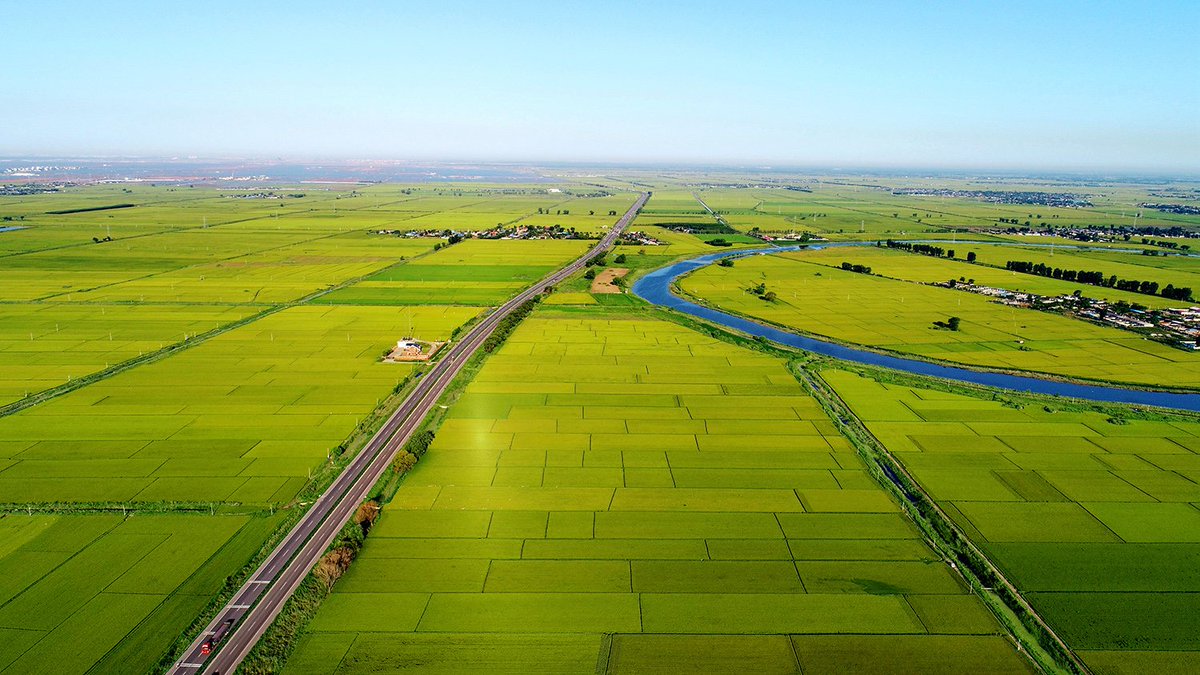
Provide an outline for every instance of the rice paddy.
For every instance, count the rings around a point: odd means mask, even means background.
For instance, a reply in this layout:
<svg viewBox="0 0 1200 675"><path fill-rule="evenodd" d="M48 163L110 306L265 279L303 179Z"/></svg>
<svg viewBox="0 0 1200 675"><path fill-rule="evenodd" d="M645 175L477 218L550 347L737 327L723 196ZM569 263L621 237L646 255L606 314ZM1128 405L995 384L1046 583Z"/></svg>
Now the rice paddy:
<svg viewBox="0 0 1200 675"><path fill-rule="evenodd" d="M432 253L439 239L379 235L378 229L493 227L496 222L517 222L551 206L602 209L604 215L555 216L563 225L593 230L632 197L588 198L547 192L382 188L337 192L318 190L287 199L241 199L216 189L91 187L50 195L0 199L0 209L24 228L2 233L0 259L0 405L35 401L0 418L0 578L0 673L155 671L162 655L282 522L275 509L294 507L295 497L377 406L413 371L413 365L380 363L380 356L401 337L444 341L459 327L586 249L588 241L467 241ZM132 208L60 213L118 202L134 203Z"/></svg>
<svg viewBox="0 0 1200 675"><path fill-rule="evenodd" d="M949 228L990 226L999 218L1119 224L1138 190L1117 187L1088 209L1056 209L904 195L834 176L791 187L722 187L718 180L597 178L587 185L352 185L254 190L136 184L69 187L53 194L0 197L0 213L18 229L0 232L0 408L0 666L3 673L147 671L271 535L315 474L414 367L379 360L401 336L437 341L588 249L591 240L469 240L446 246L443 232L553 225L598 237L648 184L655 194L632 227L664 243L616 247L633 276L680 256L712 252L715 236L744 247L752 230L845 238L944 237ZM427 671L708 672L864 670L896 662L916 672L1029 672L1030 666L996 621L867 473L858 454L781 361L627 309L628 296L595 297L570 280L493 355L448 412L432 449L403 483L357 560L322 607L287 666L291 672L362 672L422 666ZM1137 421L1119 425L1085 413L1042 413L829 375L866 422L1097 672L1185 669L1195 654L1200 468L1195 424ZM854 252L889 280L833 270L837 251L757 258L703 271L683 283L714 302L817 334L954 362L1129 382L1200 385L1191 355L1069 320L975 303L973 296L911 284L959 275L1046 292L1076 285L953 262L864 248ZM1196 287L1187 259L1055 250L1057 263ZM742 234L692 234L669 229L715 222L700 199ZM1049 251L961 245L977 254L1039 260ZM742 290L761 281L778 294L769 305ZM964 318L958 334L927 328L950 314ZM1185 216L1149 213L1142 224L1190 224Z"/></svg>
<svg viewBox="0 0 1200 675"><path fill-rule="evenodd" d="M811 334L895 352L971 366L1038 372L1073 378L1193 388L1200 386L1200 357L1145 338L1139 334L1040 311L997 304L985 296L848 271L805 260L806 252L781 256L753 256L737 260L735 267L708 266L680 280L683 291L722 308ZM748 291L759 284L777 295L769 302ZM962 319L957 332L936 327L953 315ZM856 251L841 252L844 260L868 259ZM914 256L913 267L920 269L920 256Z"/></svg>
<svg viewBox="0 0 1200 675"><path fill-rule="evenodd" d="M236 516L179 515L33 515L7 514L0 521L0 670L6 673L60 672L145 672L157 667L158 657L222 587L227 576L236 572L261 544L279 518Z"/></svg>
<svg viewBox="0 0 1200 675"><path fill-rule="evenodd" d="M915 653L932 646L991 671L1022 672L1027 668L984 608L924 543L893 502L866 474L856 454L779 360L730 346L671 324L600 312L542 310L526 321L492 357L450 410L433 446L388 505L359 558L322 607L288 666L292 672L353 672L420 665L429 671L595 672L598 662L615 671L742 670L747 662L787 672L837 661L846 652L877 659L895 649Z"/></svg>
<svg viewBox="0 0 1200 675"><path fill-rule="evenodd" d="M1150 672L1157 669L1185 673L1200 657L1200 575L1196 573L1200 541L1200 422L1184 419L1156 420L1114 418L1102 413L1006 407L999 402L917 388L881 383L843 371L829 370L821 374L940 506L1022 591L1033 606L1096 673Z"/></svg>

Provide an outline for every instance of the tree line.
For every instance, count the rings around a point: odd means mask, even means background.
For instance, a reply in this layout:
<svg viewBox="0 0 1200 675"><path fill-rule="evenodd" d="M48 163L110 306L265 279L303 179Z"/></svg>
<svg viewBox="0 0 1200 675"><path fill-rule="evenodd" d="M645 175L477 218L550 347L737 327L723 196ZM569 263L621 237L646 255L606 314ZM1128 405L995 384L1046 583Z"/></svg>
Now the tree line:
<svg viewBox="0 0 1200 675"><path fill-rule="evenodd" d="M1099 271L1076 270L1053 268L1043 263L1010 260L1006 262L1005 269L1012 271L1080 283L1149 295L1159 295L1168 299L1188 301L1192 300L1192 289L1188 287L1176 287L1169 283L1160 289L1159 282L1128 279L1121 279L1114 275L1106 275Z"/></svg>
<svg viewBox="0 0 1200 675"><path fill-rule="evenodd" d="M887 248L899 249L915 253L936 257L940 257L955 258L955 250L927 244L904 242L887 239L886 244Z"/></svg>

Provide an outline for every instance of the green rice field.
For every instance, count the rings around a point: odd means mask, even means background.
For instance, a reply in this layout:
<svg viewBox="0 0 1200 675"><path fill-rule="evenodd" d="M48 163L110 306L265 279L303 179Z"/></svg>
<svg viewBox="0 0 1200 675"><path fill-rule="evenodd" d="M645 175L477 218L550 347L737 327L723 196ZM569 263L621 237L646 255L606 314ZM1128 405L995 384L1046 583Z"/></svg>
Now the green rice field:
<svg viewBox="0 0 1200 675"><path fill-rule="evenodd" d="M1045 373L1058 376L1158 386L1200 388L1200 355L1149 340L1134 333L1045 312L996 304L985 296L836 269L806 260L807 251L791 254L740 258L733 267L707 266L678 281L685 292L719 307L814 335L894 352L965 365ZM775 301L768 302L747 290L761 283L777 294ZM961 317L960 331L938 329L934 323L953 316ZM841 259L853 260L858 251L842 251ZM914 268L922 265L921 256L912 256Z"/></svg>
<svg viewBox="0 0 1200 675"><path fill-rule="evenodd" d="M596 672L598 667L615 672L820 671L848 661L866 664L901 653L923 672L956 672L963 666L994 672L1027 672L1028 668L983 606L925 544L891 499L866 474L857 455L779 360L725 344L668 323L599 312L542 310L521 325L451 407L433 446L386 508L361 555L325 602L288 664L288 672L361 672L415 668L430 672Z"/></svg>
<svg viewBox="0 0 1200 675"><path fill-rule="evenodd" d="M23 404L0 415L0 617L0 673L157 671L159 658L274 532L297 495L415 366L381 363L382 354L401 337L444 341L460 326L585 250L589 241L469 241L432 253L438 239L378 235L378 229L418 229L435 222L454 228L516 222L550 206L598 209L601 215L563 216L564 226L594 229L632 197L586 198L540 190L389 188L306 192L303 198L251 200L217 189L89 187L30 197L0 197L0 211L26 228L3 233L0 249L0 404ZM133 202L132 208L63 214L49 212ZM377 280L385 286L365 301L353 295Z"/></svg>
<svg viewBox="0 0 1200 675"><path fill-rule="evenodd" d="M1025 260L1031 249L1017 246L974 246L964 243L944 243L938 245L955 250L955 259L937 258L882 247L827 248L783 255L799 260L836 267L845 262L870 266L873 274L890 278L927 284L944 283L951 279L965 281L972 280L979 285L1047 296L1069 295L1077 291L1090 298L1143 304L1148 307L1187 307L1190 303L1149 295L1009 271L992 266L965 262L966 250L989 250L992 260L1000 260L1001 268L1006 260ZM1082 259L1067 263L1060 253L1055 256L1056 264L1092 268ZM1145 257L1137 254L1113 254L1122 260L1133 261ZM1149 278L1154 272L1142 271L1142 278ZM1193 261L1191 265L1200 269Z"/></svg>
<svg viewBox="0 0 1200 675"><path fill-rule="evenodd" d="M975 397L877 382L845 371L827 370L822 375L867 427L905 467L952 520L997 564L1055 630L1096 673L1191 672L1200 658L1200 450L1200 423L1193 419L1119 420L1104 413L1055 411L1027 405L1019 409Z"/></svg>
<svg viewBox="0 0 1200 675"><path fill-rule="evenodd" d="M316 302L324 304L385 305L497 305L584 253L595 242L588 240L538 240L518 241L470 239L410 262L383 270L357 283L319 298Z"/></svg>
<svg viewBox="0 0 1200 675"><path fill-rule="evenodd" d="M67 186L54 193L0 196L0 241L0 673L156 672L169 649L311 495L315 480L417 366L380 362L400 337L439 341L587 250L646 189L654 195L630 228L663 242L615 247L606 265L629 269L628 281L671 260L720 250L709 239L753 247L755 234L804 232L829 239L957 238L1015 243L1052 241L992 231L1000 218L1060 225L1121 225L1156 186L1106 185L1088 190L1095 207L1068 210L896 193L892 188L948 184L918 179L636 171L536 184L321 184L261 186L127 183ZM781 360L656 318L628 295L591 295L586 278L568 280L492 355L445 413L433 447L404 479L356 561L301 636L288 672L863 672L888 664L919 673L1030 672L1032 667L997 621L867 472L863 460ZM1200 425L1181 420L1110 422L1106 413L1042 412L825 371L830 384L1097 673L1183 672L1196 662L1200 548ZM1158 306L1178 303L996 270L1008 259L1033 260L1200 288L1191 258L955 244L959 259L976 250L980 265L868 248L755 257L685 279L683 288L723 307L833 339L957 363L1139 384L1200 387L1195 355L1074 320L989 304L980 297L921 284L953 277L1044 293L1073 291ZM446 241L446 234L522 226L573 229L590 239ZM1147 211L1141 226L1195 226L1198 218ZM716 223L701 199L738 233L689 233L668 229ZM887 279L834 270L843 260L870 265ZM762 282L779 297L768 304L743 290ZM962 182L963 189L1030 189L1030 185ZM963 318L958 333L930 328L951 315Z"/></svg>
<svg viewBox="0 0 1200 675"><path fill-rule="evenodd" d="M227 576L237 571L279 521L273 517L186 515L32 515L8 514L0 518L0 663L1 673L84 672L146 672L156 667L159 656L223 586Z"/></svg>

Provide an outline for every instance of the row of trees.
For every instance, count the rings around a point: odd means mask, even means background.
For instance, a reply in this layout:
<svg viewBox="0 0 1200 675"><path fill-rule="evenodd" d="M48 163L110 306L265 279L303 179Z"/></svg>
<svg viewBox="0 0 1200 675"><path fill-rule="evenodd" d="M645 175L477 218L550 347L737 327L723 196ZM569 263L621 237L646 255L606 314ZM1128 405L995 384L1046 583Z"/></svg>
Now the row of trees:
<svg viewBox="0 0 1200 675"><path fill-rule="evenodd" d="M955 250L927 244L904 242L887 239L885 245L889 248L898 249L935 257L940 257L955 258Z"/></svg>
<svg viewBox="0 0 1200 675"><path fill-rule="evenodd" d="M1012 271L1080 283L1149 295L1158 295L1170 299L1188 301L1192 300L1192 289L1188 287L1176 287L1169 283L1160 289L1159 282L1128 279L1121 279L1114 275L1106 276L1103 272L1097 271L1063 269L1029 261L1010 261L1006 262L1005 268Z"/></svg>

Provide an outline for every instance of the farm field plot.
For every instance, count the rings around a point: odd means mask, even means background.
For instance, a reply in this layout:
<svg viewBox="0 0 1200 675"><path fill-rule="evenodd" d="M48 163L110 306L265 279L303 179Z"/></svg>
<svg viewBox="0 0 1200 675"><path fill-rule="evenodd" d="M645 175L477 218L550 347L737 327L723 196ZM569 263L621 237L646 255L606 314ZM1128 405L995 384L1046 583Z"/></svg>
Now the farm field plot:
<svg viewBox="0 0 1200 675"><path fill-rule="evenodd" d="M395 216L388 229L421 230L483 231L499 226L529 225L536 226L558 226L583 232L598 233L610 227L614 218L608 215L610 211L624 212L637 196L631 192L598 196L596 192L572 187L513 188L508 186L495 188L451 186L408 188L398 190L394 187L382 186L365 190L361 193L379 202L359 211L379 215L389 214ZM385 195L398 193L405 198L388 202Z"/></svg>
<svg viewBox="0 0 1200 675"><path fill-rule="evenodd" d="M230 233L214 227L204 230L172 231L120 240L6 256L0 272L0 281L5 282L0 297L5 300L70 299L99 299L96 295L82 296L87 292L126 282L153 278L159 275L216 264L226 260L293 245L313 236L293 233Z"/></svg>
<svg viewBox="0 0 1200 675"><path fill-rule="evenodd" d="M874 274L896 279L925 283L943 283L951 279L973 280L980 285L1048 296L1069 295L1077 291L1087 297L1141 304L1151 307L1185 307L1190 303L1165 298L1014 272L983 265L965 263L959 247L963 244L940 244L945 247L955 249L956 259L937 258L878 247L827 248L780 255L807 262L838 267L844 262L869 266ZM1019 257L1020 249L1004 248L1013 252L1013 259ZM1200 261L1191 263L1200 267Z"/></svg>
<svg viewBox="0 0 1200 675"><path fill-rule="evenodd" d="M405 309L303 306L291 308L228 332L171 357L127 371L0 420L0 500L6 503L158 501L272 504L287 502L306 482L308 475L411 370L411 365L380 363L381 354L411 330L418 339L441 340L477 313L478 308L424 307Z"/></svg>
<svg viewBox="0 0 1200 675"><path fill-rule="evenodd" d="M209 302L274 304L298 299L319 290L378 271L399 261L433 250L434 240L373 237L360 232L314 239L270 250L143 276L65 295L60 293L55 299L68 301L179 302Z"/></svg>
<svg viewBox="0 0 1200 675"><path fill-rule="evenodd" d="M161 654L223 586L226 577L244 565L279 519L243 516L153 515L66 515L62 516L10 514L0 518L0 646L0 673L102 673L145 672L155 666Z"/></svg>
<svg viewBox="0 0 1200 675"><path fill-rule="evenodd" d="M994 303L984 296L850 272L806 262L796 257L754 256L738 260L733 268L708 266L680 280L681 289L716 306L812 334L892 351L967 365L1039 372L1054 375L1157 386L1200 387L1200 356L1143 338L1137 334L1030 309L1014 308ZM959 332L934 328L934 321L945 321L953 315L962 318ZM747 291L760 283L778 296L770 303Z"/></svg>
<svg viewBox="0 0 1200 675"><path fill-rule="evenodd" d="M1105 413L1005 407L998 402L942 392L882 383L843 371L827 370L821 374L877 437L976 544L984 550L1050 624L1097 673L1187 672L1200 658L1200 424L1189 418L1162 420L1131 419L1119 424Z"/></svg>
<svg viewBox="0 0 1200 675"><path fill-rule="evenodd" d="M362 281L316 299L319 304L384 305L497 305L582 254L596 242L587 240L492 240L470 239L438 250L431 255L386 269Z"/></svg>
<svg viewBox="0 0 1200 675"><path fill-rule="evenodd" d="M388 505L355 563L325 601L287 666L287 672L361 672L419 667L428 671L595 672L599 657L611 672L774 671L820 670L852 653L865 661L912 653L924 672L1029 672L983 606L923 542L892 499L867 476L857 454L779 360L716 341L673 324L601 311L541 309L519 327L451 407L433 445Z"/></svg>
<svg viewBox="0 0 1200 675"><path fill-rule="evenodd" d="M1133 279L1158 282L1160 288L1170 285L1200 289L1200 260L1182 257L1163 258L1116 252L1093 252L1056 249L1052 252L1044 248L1005 246L967 246L955 246L957 254L964 257L970 251L976 252L979 261L1003 268L1008 260L1027 261L1065 269L1097 271L1123 279ZM1138 295L1142 298L1152 300L1154 296ZM1110 290L1091 286L1098 292Z"/></svg>
<svg viewBox="0 0 1200 675"><path fill-rule="evenodd" d="M0 406L92 373L184 339L186 335L194 335L240 319L254 312L254 308L214 305L170 306L151 305L66 305L56 304L0 304Z"/></svg>

